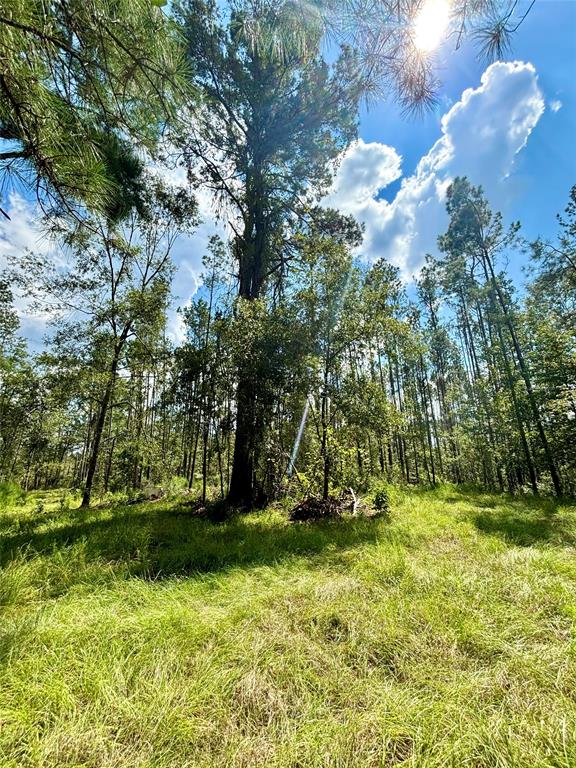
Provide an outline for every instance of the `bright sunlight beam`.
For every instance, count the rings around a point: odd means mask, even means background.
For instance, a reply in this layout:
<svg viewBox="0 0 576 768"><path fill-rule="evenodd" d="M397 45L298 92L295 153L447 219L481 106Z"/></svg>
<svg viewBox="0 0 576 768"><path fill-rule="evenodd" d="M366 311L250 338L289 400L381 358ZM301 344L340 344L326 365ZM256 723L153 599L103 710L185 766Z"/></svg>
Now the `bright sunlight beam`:
<svg viewBox="0 0 576 768"><path fill-rule="evenodd" d="M450 16L450 5L448 0L426 0L416 17L414 25L414 44L421 52L429 52L438 46L441 41L448 24Z"/></svg>

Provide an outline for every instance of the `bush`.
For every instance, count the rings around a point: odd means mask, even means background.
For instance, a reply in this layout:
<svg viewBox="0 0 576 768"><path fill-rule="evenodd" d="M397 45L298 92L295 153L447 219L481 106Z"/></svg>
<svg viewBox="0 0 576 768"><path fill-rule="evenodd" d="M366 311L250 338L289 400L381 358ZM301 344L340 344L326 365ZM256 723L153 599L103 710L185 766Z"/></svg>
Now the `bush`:
<svg viewBox="0 0 576 768"><path fill-rule="evenodd" d="M168 482L164 484L165 490L169 496L174 495L182 494L188 490L188 478L183 476L173 476Z"/></svg>
<svg viewBox="0 0 576 768"><path fill-rule="evenodd" d="M379 514L387 516L390 514L391 510L389 489L384 485L380 485L375 491L372 504Z"/></svg>
<svg viewBox="0 0 576 768"><path fill-rule="evenodd" d="M61 495L59 501L59 512L62 514L67 514L70 510L70 499L68 491L64 490Z"/></svg>

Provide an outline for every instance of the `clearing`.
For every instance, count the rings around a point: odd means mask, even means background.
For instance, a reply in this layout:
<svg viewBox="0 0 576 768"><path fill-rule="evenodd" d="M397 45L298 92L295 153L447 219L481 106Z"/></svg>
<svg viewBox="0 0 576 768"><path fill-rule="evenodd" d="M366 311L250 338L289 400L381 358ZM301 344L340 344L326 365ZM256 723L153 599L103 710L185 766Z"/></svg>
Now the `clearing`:
<svg viewBox="0 0 576 768"><path fill-rule="evenodd" d="M82 516L55 492L30 494L25 501L8 505L0 512L0 765L4 768L169 768L362 768L398 766L425 768L573 768L576 764L576 505L464 492L444 486L436 491L394 491L391 517L290 524L280 507L215 524L193 518L174 501L96 509Z"/></svg>

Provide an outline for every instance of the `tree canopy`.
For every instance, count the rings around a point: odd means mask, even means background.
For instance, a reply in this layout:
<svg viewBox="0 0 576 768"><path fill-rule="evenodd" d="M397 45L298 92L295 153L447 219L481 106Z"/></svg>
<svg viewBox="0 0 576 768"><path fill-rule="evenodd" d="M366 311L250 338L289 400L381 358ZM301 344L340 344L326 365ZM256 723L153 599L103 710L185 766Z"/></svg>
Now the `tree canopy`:
<svg viewBox="0 0 576 768"><path fill-rule="evenodd" d="M189 97L187 73L178 28L153 0L56 0L48 2L16 0L0 8L0 139L4 140L0 153L0 178L3 197L12 182L33 190L43 207L68 210L79 205L98 209L117 206L118 190L137 177L140 165L137 156L143 149L152 150L167 120L173 118L184 94Z"/></svg>

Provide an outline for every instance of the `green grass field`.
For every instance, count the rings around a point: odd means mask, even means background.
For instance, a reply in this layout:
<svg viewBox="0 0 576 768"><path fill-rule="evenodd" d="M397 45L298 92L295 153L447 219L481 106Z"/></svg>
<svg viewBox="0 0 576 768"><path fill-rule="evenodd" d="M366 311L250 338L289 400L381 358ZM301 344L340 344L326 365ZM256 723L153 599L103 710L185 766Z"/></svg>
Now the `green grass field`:
<svg viewBox="0 0 576 768"><path fill-rule="evenodd" d="M0 765L4 768L89 766L95 768L364 768L398 766L473 768L574 768L576 761L576 506L475 494L443 488L433 492L394 493L391 519L352 519L312 524L289 524L280 509L239 517L220 525L191 518L175 501L98 509L82 516L53 494L35 494L5 507L0 516Z"/></svg>

